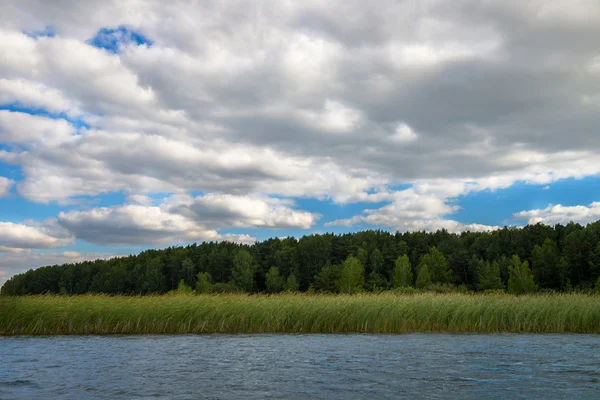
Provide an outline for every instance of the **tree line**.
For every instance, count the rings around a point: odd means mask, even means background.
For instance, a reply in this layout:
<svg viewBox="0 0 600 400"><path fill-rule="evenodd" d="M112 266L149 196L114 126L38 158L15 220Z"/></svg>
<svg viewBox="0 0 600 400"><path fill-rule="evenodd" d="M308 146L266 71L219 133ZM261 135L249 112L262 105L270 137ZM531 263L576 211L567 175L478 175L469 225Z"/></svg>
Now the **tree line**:
<svg viewBox="0 0 600 400"><path fill-rule="evenodd" d="M434 233L416 232L394 233L378 230L341 234L315 234L299 238L274 238L248 245L225 242L212 242L145 251L137 255L116 258L42 267L12 277L3 286L0 293L4 295L19 295L49 293L75 294L92 293L133 294L164 293L172 290L205 292L263 292L298 291L339 292L380 291L395 288L427 289L445 287L459 287L465 290L506 290L515 294L549 289L553 291L592 290L600 281L600 221L584 226L573 223L551 227L543 224L529 225L523 228L506 227L497 231L452 233L442 229Z"/></svg>

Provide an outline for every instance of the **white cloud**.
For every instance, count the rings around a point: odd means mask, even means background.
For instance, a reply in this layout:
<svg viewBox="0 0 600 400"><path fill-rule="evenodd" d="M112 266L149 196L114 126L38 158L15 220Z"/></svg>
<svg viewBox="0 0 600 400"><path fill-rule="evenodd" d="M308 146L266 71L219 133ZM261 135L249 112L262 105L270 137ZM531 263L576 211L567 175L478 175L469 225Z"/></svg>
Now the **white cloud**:
<svg viewBox="0 0 600 400"><path fill-rule="evenodd" d="M73 242L74 238L60 234L58 236L51 226L45 226L42 224L19 224L8 222L0 222L0 252L12 252L30 249L44 249L61 247Z"/></svg>
<svg viewBox="0 0 600 400"><path fill-rule="evenodd" d="M203 224L218 227L224 227L228 226L241 227L299 228L304 229L312 228L321 215L293 209L294 203L289 200L270 198L263 196L236 196L224 194L207 194L193 199L189 198L175 205L171 205L171 209L184 214Z"/></svg>
<svg viewBox="0 0 600 400"><path fill-rule="evenodd" d="M222 240L222 236L214 230L207 229L182 215L172 214L158 207L134 205L124 205L126 206L96 208L86 211L79 211L61 212L58 217L59 224L79 238L92 243L107 245L148 244L158 244L203 241Z"/></svg>
<svg viewBox="0 0 600 400"><path fill-rule="evenodd" d="M575 206L549 205L544 209L525 210L518 213L514 214L513 218L520 220L527 220L527 224L532 224L541 223L552 226L556 224L565 224L572 222L583 224L594 222L600 218L600 202L594 202L587 206L579 205Z"/></svg>
<svg viewBox="0 0 600 400"><path fill-rule="evenodd" d="M43 145L55 145L72 139L76 131L74 127L66 121L62 119L55 119L18 112L12 112L4 110L0 110L0 142L5 143L9 143L28 144L33 143Z"/></svg>
<svg viewBox="0 0 600 400"><path fill-rule="evenodd" d="M0 198L8 194L14 184L14 181L5 177L0 176Z"/></svg>
<svg viewBox="0 0 600 400"><path fill-rule="evenodd" d="M95 208L84 211L60 212L57 223L77 237L93 243L109 245L134 244L154 244L177 243L196 241L217 241L226 240L247 243L257 240L246 234L220 234L219 230L230 227L311 228L321 215L293 209L293 201L257 196L235 196L223 194L208 194L194 198L187 195L175 195L165 199L158 207L147 204L148 197L140 196L133 196L137 203L121 206Z"/></svg>
<svg viewBox="0 0 600 400"><path fill-rule="evenodd" d="M391 193L393 200L392 202L378 209L366 209L362 214L346 219L335 220L325 223L325 226L351 226L359 224L364 224L390 228L401 231L416 231L420 230L435 231L442 228L452 232L469 231L486 231L500 228L496 226L490 226L479 224L464 224L444 217L458 211L459 207L451 204L445 197L430 193L423 193L423 188L412 188Z"/></svg>
<svg viewBox="0 0 600 400"><path fill-rule="evenodd" d="M597 7L578 2L565 16L551 14L554 26L539 27L539 14L512 2L509 6L494 4L459 7L443 0L415 8L415 3L382 2L375 10L360 4L344 4L345 16L354 22L344 24L335 4L304 3L263 6L250 3L202 5L131 2L122 7L93 3L71 7L70 19L45 2L32 1L17 8L3 6L2 65L7 74L0 82L0 99L45 107L49 110L78 110L95 129L82 132L78 143L56 149L38 148L19 158L2 153L2 160L11 157L24 171L25 181L19 183L19 193L35 201L66 201L68 197L122 190L147 194L152 192L217 191L235 195L259 192L278 195L331 198L338 202L374 199L372 192L384 193L380 186L445 179L475 182L472 191L494 186L490 179L502 179L506 186L520 179L534 183L600 172L595 149L599 145L593 132L598 113L571 99L592 98L600 91L596 83L597 48L583 39L599 28L574 15L595 15ZM119 54L112 54L84 43L99 29L124 24L154 40L152 47L125 45ZM19 32L38 30L51 25L58 36L33 39ZM540 44L539 37L548 37L552 52ZM137 161L144 156L158 161L152 165ZM514 32L525 33L515 41ZM157 167L165 159L168 168ZM472 126L486 135L474 134ZM550 41L554 34L563 41ZM536 6L548 13L542 3ZM545 116L535 110L548 110Z"/></svg>
<svg viewBox="0 0 600 400"><path fill-rule="evenodd" d="M152 205L153 201L154 200L150 197L145 195L134 194L130 194L132 195L127 196L127 203L130 204L145 206L149 206Z"/></svg>
<svg viewBox="0 0 600 400"><path fill-rule="evenodd" d="M300 116L306 119L308 123L313 125L318 129L327 132L338 134L352 133L355 129L359 128L362 123L364 118L360 110L357 110L326 98L323 110L318 112L310 111L301 111Z"/></svg>
<svg viewBox="0 0 600 400"><path fill-rule="evenodd" d="M79 113L77 106L63 96L61 92L38 82L31 81L24 79L0 79L0 104L8 104L17 103L24 106L39 109L44 109L52 113L64 113L75 116Z"/></svg>
<svg viewBox="0 0 600 400"><path fill-rule="evenodd" d="M410 142L417 139L418 135L407 125L403 123L399 123L394 133L391 137L391 140L399 143Z"/></svg>

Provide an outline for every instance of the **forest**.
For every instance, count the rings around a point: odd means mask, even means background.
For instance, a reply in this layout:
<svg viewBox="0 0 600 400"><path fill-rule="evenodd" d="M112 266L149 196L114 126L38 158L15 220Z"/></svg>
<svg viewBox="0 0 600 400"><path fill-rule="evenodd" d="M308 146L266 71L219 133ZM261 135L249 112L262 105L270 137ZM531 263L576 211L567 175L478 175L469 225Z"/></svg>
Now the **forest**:
<svg viewBox="0 0 600 400"><path fill-rule="evenodd" d="M314 234L299 238L274 238L248 245L225 242L206 242L157 250L148 250L136 255L37 268L12 277L2 286L0 294L9 296L47 293L66 294L102 293L111 294L160 294L172 291L203 293L248 292L276 293L286 291L337 293L380 292L387 290L449 290L453 288L463 291L507 291L511 293L590 291L600 289L600 221L584 226L574 223L551 226L541 224L529 225L522 228L508 227L490 232L473 232L451 233L445 230L433 232L394 232L371 230L342 234Z"/></svg>

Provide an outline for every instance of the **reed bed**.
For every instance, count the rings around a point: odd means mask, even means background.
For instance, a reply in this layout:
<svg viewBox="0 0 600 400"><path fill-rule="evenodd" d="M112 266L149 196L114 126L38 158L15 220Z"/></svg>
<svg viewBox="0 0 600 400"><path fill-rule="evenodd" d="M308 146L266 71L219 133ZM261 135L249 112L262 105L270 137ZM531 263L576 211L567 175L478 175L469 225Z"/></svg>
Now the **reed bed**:
<svg viewBox="0 0 600 400"><path fill-rule="evenodd" d="M70 296L50 295L0 298L0 335L134 334L273 333L351 333L465 332L600 333L600 297L580 294L559 294L516 296L505 294L445 294L423 293L408 295L384 293L383 294L327 295L294 294L268 295L221 294L217 295L125 296L90 295Z"/></svg>

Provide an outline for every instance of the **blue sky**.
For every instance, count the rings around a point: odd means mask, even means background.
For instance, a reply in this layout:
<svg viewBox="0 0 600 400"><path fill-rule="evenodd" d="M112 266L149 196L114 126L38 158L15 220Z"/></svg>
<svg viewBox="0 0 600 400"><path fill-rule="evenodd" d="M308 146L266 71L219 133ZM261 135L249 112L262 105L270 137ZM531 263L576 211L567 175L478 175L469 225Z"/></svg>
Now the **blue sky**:
<svg viewBox="0 0 600 400"><path fill-rule="evenodd" d="M0 5L0 283L16 273L44 265L134 253L145 249L212 240L248 243L269 238L328 232L342 233L366 229L484 231L530 223L590 223L600 218L600 53L591 38L600 37L600 6L588 2L551 7L546 2L466 4L443 1L417 7L417 1L382 1L376 11L366 3L329 2L318 7L309 2L276 3L267 8L248 2L239 4L141 3L125 1L122 7L95 1L59 5L37 1Z"/></svg>

